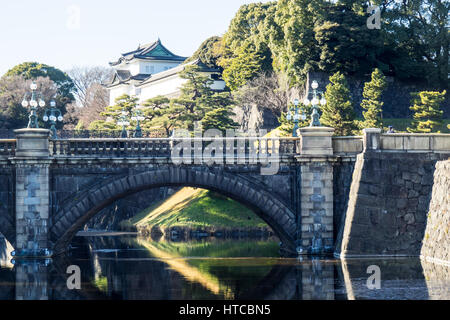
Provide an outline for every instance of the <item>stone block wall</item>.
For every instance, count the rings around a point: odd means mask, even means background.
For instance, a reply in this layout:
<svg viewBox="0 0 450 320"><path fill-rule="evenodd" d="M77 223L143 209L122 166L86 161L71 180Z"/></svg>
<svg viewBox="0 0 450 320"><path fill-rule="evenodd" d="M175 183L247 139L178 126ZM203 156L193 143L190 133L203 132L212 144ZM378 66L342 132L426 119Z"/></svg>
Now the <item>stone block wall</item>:
<svg viewBox="0 0 450 320"><path fill-rule="evenodd" d="M301 269L301 283L302 293L301 300L334 300L335 297L334 292L335 281L334 276L334 265L329 263L325 263L318 259L313 259L309 262L303 263Z"/></svg>
<svg viewBox="0 0 450 320"><path fill-rule="evenodd" d="M366 152L357 156L344 227L341 238L337 240L336 254L343 256L374 255L419 255L421 249L425 231L428 209L430 204L434 170L437 161L449 158L449 154L429 153L377 152Z"/></svg>
<svg viewBox="0 0 450 320"><path fill-rule="evenodd" d="M427 217L427 224L421 252L421 256L427 260L439 262L450 265L450 160L437 162L434 174L434 183L432 193L432 197Z"/></svg>
<svg viewBox="0 0 450 320"><path fill-rule="evenodd" d="M35 164L30 166L22 163L23 164L16 163L16 176L16 250L26 249L33 250L48 248L49 207L49 164Z"/></svg>
<svg viewBox="0 0 450 320"><path fill-rule="evenodd" d="M301 170L301 243L302 253L310 253L315 254L328 252L332 252L334 243L333 238L333 164L327 161L322 162L309 162L302 163Z"/></svg>
<svg viewBox="0 0 450 320"><path fill-rule="evenodd" d="M14 195L15 181L14 169L10 167L0 168L0 238L2 234L6 239L12 243L14 243L15 239L15 199Z"/></svg>
<svg viewBox="0 0 450 320"><path fill-rule="evenodd" d="M450 289L449 285L450 279L450 269L448 265L438 264L439 263L428 262L424 260L421 260L421 264L423 269L423 274L426 281L427 288L428 294L430 300L450 300Z"/></svg>
<svg viewBox="0 0 450 320"><path fill-rule="evenodd" d="M334 177L333 181L334 187L333 186L334 198L333 218L334 236L334 240L339 239L339 233L343 231L343 226L345 223L345 213L346 213L348 204L350 189L352 182L352 178L353 172L355 165L355 159L345 158L345 161L338 161L333 167L333 173Z"/></svg>

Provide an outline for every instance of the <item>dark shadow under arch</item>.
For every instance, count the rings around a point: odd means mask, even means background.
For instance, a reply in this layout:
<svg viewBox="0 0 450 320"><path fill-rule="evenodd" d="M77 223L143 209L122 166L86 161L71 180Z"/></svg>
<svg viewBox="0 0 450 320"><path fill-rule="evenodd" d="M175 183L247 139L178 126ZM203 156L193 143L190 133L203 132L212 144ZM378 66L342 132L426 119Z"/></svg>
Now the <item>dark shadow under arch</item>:
<svg viewBox="0 0 450 320"><path fill-rule="evenodd" d="M107 206L117 200L146 189L169 186L186 186L203 188L220 193L242 203L250 208L272 228L283 244L283 249L290 253L295 253L296 224L294 213L270 192L242 177L224 172L219 173L177 166L169 168L154 170L127 176L122 178L111 179L101 187L97 186L74 195L71 199L77 199L66 204L55 214L50 231L50 239L54 244L54 253L58 254L66 251L70 242L75 235L94 215Z"/></svg>

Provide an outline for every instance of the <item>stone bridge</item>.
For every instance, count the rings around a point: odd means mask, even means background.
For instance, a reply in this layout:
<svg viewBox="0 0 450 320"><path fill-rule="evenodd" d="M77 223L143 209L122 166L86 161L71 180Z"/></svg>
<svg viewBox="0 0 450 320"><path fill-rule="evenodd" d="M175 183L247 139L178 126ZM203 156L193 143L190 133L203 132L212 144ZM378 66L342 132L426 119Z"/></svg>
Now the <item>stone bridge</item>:
<svg viewBox="0 0 450 320"><path fill-rule="evenodd" d="M282 242L282 250L287 254L315 254L330 253L337 248L347 247L346 242L350 237L349 232L344 232L348 202L352 205L352 218L355 210L351 192L353 171L358 157L373 154L397 154L396 161L402 161L418 154L426 155L433 163L450 155L450 135L383 134L377 129L365 129L363 137L333 137L333 128L315 127L300 129L300 138L215 138L117 139L71 139L53 140L49 138L49 131L42 129L22 129L16 131L16 140L0 140L0 231L20 255L35 255L42 249L49 249L55 255L66 251L73 237L96 213L117 200L147 189L168 186L190 186L213 190L241 202L255 211L274 231ZM367 215L364 207L360 214ZM373 192L385 192L374 188Z"/></svg>

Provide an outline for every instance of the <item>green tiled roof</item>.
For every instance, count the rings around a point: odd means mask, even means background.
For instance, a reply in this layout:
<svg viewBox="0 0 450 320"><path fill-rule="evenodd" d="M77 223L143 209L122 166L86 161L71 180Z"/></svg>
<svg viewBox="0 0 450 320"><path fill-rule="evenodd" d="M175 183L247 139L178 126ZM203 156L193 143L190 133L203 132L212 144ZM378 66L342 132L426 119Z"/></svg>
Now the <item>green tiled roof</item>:
<svg viewBox="0 0 450 320"><path fill-rule="evenodd" d="M174 61L183 62L188 58L175 55L164 46L159 39L157 41L152 43L141 46L141 45L135 50L130 52L124 53L117 61L109 63L112 66L118 65L125 61L130 61L134 59L151 60L159 60Z"/></svg>

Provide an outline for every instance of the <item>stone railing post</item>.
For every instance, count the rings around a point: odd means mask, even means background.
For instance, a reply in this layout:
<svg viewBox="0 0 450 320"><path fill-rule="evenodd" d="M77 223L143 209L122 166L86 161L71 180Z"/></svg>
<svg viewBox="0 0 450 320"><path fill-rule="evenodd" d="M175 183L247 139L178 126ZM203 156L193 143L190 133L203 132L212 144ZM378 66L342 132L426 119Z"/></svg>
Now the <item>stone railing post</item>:
<svg viewBox="0 0 450 320"><path fill-rule="evenodd" d="M300 254L315 254L328 253L332 252L334 247L333 234L333 162L334 160L332 142L332 137L335 129L327 127L306 127L300 129L301 143L299 153L301 154L295 157L301 166L300 175L299 206L301 214L297 214L298 231L297 252Z"/></svg>
<svg viewBox="0 0 450 320"><path fill-rule="evenodd" d="M15 131L17 142L16 156L11 160L16 168L16 249L13 254L15 258L26 257L42 257L51 255L48 244L49 200L49 168L51 161L49 157L49 139L50 131L43 129L21 129Z"/></svg>
<svg viewBox="0 0 450 320"><path fill-rule="evenodd" d="M332 138L334 132L334 128L324 127L307 127L299 129L301 138L300 148L299 152L301 155L322 156L326 156L333 155Z"/></svg>
<svg viewBox="0 0 450 320"><path fill-rule="evenodd" d="M363 152L380 150L381 144L381 137L382 129L378 128L366 128L368 129L363 129Z"/></svg>

